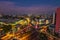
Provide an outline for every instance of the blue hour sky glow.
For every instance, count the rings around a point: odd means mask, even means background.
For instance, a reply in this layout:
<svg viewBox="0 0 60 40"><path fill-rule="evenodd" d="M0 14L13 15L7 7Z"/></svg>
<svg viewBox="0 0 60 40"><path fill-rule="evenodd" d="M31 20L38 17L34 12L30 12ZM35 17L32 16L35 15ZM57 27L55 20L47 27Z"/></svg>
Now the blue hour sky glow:
<svg viewBox="0 0 60 40"><path fill-rule="evenodd" d="M11 13L11 14L17 13L17 14L20 14L20 13L23 14L23 13L34 13L35 15L36 13L42 13L42 12L51 12L56 10L56 8L60 7L60 0L0 0L0 13L9 14ZM11 13L12 12L12 13Z"/></svg>

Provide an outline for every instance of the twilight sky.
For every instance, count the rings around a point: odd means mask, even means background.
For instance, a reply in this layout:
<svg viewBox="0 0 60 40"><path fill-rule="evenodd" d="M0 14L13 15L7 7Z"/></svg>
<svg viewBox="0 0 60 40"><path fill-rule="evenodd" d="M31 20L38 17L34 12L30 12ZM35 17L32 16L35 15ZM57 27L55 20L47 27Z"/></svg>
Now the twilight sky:
<svg viewBox="0 0 60 40"><path fill-rule="evenodd" d="M35 14L46 13L50 13L56 10L56 8L60 7L60 0L0 0L0 14L3 14L1 13L6 14L18 14L18 15L22 14L26 13L24 14L30 14L28 13Z"/></svg>

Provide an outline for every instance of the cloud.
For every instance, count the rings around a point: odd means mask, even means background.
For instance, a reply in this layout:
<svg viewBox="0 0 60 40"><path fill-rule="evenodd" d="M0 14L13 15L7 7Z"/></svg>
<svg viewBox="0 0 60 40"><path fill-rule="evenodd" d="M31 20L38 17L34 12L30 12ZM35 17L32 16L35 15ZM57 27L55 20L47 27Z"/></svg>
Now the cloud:
<svg viewBox="0 0 60 40"><path fill-rule="evenodd" d="M25 7L17 6L16 3L12 2L4 1L5 2L0 2L0 15L1 13L6 14L25 14L23 13L30 14L28 13L35 14L46 13L50 12L55 11L56 7L48 5L42 5L36 6L38 5L33 6L35 5L28 7L27 6Z"/></svg>

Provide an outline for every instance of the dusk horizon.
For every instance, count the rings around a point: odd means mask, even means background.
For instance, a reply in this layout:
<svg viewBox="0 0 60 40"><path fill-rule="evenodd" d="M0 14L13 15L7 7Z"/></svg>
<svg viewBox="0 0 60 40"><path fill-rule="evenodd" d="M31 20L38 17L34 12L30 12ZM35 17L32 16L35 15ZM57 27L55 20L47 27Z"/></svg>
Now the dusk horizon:
<svg viewBox="0 0 60 40"><path fill-rule="evenodd" d="M43 0L0 0L0 14L19 14L17 15L22 14L34 14L38 13L36 14L42 13L55 12L57 8L59 8L60 7L59 3L60 5L60 1L56 0L48 0L50 1L46 0L45 1Z"/></svg>

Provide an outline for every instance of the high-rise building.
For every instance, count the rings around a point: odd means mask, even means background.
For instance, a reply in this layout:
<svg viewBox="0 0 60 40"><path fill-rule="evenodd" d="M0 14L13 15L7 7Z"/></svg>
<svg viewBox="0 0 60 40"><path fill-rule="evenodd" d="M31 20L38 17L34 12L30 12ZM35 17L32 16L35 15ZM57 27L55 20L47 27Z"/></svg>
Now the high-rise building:
<svg viewBox="0 0 60 40"><path fill-rule="evenodd" d="M55 32L60 33L59 30L60 32L60 8L57 8L56 13L56 23Z"/></svg>

